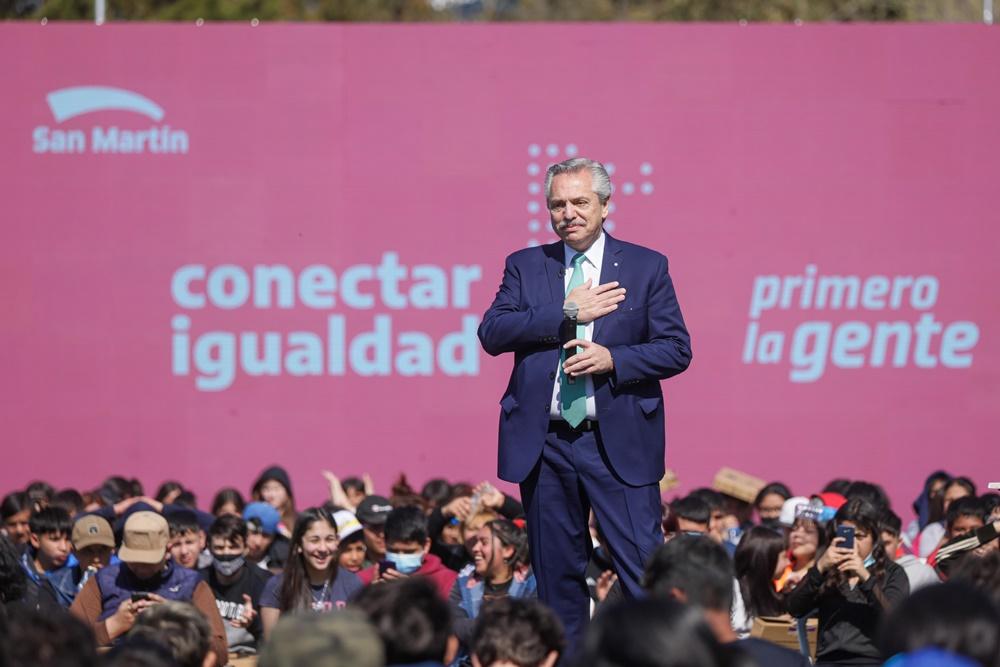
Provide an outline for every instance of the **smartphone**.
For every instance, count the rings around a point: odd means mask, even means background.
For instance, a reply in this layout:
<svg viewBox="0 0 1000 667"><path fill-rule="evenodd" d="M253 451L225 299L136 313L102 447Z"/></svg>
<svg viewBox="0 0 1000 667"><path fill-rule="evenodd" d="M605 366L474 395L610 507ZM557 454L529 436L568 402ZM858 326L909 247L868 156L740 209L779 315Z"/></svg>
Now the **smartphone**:
<svg viewBox="0 0 1000 667"><path fill-rule="evenodd" d="M394 564L390 561L384 560L379 563L379 574L384 575L386 571L390 569L394 569Z"/></svg>
<svg viewBox="0 0 1000 667"><path fill-rule="evenodd" d="M841 525L836 527L836 537L843 538L843 540L838 545L839 548L850 549L854 549L855 533L855 528L851 526L845 526Z"/></svg>
<svg viewBox="0 0 1000 667"><path fill-rule="evenodd" d="M136 592L131 593L131 602L137 602L142 601L150 599L148 593Z"/></svg>

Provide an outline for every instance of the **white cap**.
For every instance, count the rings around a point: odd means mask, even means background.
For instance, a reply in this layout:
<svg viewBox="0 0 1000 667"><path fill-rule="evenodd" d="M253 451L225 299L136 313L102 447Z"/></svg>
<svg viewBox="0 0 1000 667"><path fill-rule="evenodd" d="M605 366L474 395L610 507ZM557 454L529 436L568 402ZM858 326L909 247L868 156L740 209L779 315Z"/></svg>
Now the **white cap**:
<svg viewBox="0 0 1000 667"><path fill-rule="evenodd" d="M809 498L802 496L788 498L784 501L779 518L779 522L783 525L790 527L794 524L797 513L797 509L801 506L808 506L810 502Z"/></svg>
<svg viewBox="0 0 1000 667"><path fill-rule="evenodd" d="M333 513L332 515L337 527L338 537L341 541L346 537L358 531L362 530L362 526L355 514L347 510L340 510Z"/></svg>

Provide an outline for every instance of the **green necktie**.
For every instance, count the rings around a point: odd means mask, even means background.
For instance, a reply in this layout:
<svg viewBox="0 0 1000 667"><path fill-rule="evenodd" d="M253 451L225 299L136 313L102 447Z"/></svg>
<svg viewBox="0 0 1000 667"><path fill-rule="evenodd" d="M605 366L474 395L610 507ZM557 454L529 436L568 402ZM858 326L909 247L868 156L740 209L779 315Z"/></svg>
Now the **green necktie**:
<svg viewBox="0 0 1000 667"><path fill-rule="evenodd" d="M580 376L570 379L562 369L562 365L568 357L579 352L583 348L577 347L575 351L562 349L560 359L560 412L564 419L575 429L586 417L586 395L585 378ZM572 259L573 270L566 290L566 294L584 283L584 273L582 265L586 258L584 254L578 253ZM576 338L585 339L585 325L577 323L576 332Z"/></svg>

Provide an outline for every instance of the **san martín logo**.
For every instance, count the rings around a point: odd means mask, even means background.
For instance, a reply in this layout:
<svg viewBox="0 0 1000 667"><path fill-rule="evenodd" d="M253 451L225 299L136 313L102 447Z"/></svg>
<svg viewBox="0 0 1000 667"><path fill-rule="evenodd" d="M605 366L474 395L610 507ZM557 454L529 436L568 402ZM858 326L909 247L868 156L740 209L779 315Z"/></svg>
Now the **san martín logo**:
<svg viewBox="0 0 1000 667"><path fill-rule="evenodd" d="M126 111L145 116L156 123L142 129L95 125L88 130L63 128L41 125L33 128L33 151L38 154L77 154L81 153L108 154L188 154L190 142L187 132L161 123L165 115L163 108L139 93L119 88L100 86L78 86L51 91L47 96L48 105L56 122L60 124L78 116L105 111Z"/></svg>

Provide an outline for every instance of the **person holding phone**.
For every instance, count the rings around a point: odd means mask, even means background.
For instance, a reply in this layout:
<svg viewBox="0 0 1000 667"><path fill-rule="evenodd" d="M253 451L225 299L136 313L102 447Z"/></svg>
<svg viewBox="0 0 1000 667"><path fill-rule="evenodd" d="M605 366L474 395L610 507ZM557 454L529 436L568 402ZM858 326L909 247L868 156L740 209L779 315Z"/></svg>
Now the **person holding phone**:
<svg viewBox="0 0 1000 667"><path fill-rule="evenodd" d="M120 562L102 568L84 584L70 608L70 613L90 627L99 646L111 646L131 630L140 615L150 608L170 600L191 603L205 616L211 629L211 643L219 665L225 664L228 657L225 630L209 585L200 579L197 573L174 563L168 555L169 531L167 520L160 514L148 511L135 511L124 523L122 544L118 553Z"/></svg>
<svg viewBox="0 0 1000 667"><path fill-rule="evenodd" d="M831 536L830 544L787 599L788 608L792 615L799 617L819 608L816 665L881 665L884 659L875 641L877 627L884 613L891 609L909 594L909 584L904 570L887 558L881 541L878 509L867 501L855 497L838 510L828 529Z"/></svg>

